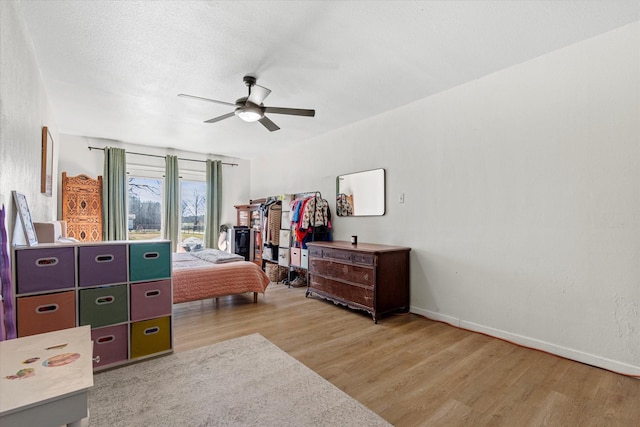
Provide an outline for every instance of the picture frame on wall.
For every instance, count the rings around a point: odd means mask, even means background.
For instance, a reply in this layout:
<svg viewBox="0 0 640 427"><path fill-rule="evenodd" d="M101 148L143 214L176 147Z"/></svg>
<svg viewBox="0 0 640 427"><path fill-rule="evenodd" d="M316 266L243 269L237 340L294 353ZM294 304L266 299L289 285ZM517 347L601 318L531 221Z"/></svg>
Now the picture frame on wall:
<svg viewBox="0 0 640 427"><path fill-rule="evenodd" d="M54 143L47 126L42 126L42 148L41 171L41 193L49 197L52 197L53 175L53 165Z"/></svg>
<svg viewBox="0 0 640 427"><path fill-rule="evenodd" d="M17 208L17 221L21 222L22 226L28 246L36 246L38 243L37 237L27 201L25 195L14 190L12 191L15 204Z"/></svg>

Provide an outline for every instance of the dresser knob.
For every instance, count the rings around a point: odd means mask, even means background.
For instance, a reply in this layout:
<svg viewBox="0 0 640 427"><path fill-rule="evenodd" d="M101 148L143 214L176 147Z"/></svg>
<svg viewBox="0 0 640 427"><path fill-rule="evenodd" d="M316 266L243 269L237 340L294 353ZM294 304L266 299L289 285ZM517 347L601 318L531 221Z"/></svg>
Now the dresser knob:
<svg viewBox="0 0 640 427"><path fill-rule="evenodd" d="M100 357L99 355L97 356L92 359L93 361L94 362L98 364L100 363Z"/></svg>

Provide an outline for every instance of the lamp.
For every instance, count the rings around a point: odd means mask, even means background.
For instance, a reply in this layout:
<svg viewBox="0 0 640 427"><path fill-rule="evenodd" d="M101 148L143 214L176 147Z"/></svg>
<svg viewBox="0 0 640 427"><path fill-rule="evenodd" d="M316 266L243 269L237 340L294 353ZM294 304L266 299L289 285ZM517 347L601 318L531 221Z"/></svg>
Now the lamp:
<svg viewBox="0 0 640 427"><path fill-rule="evenodd" d="M254 122L260 120L264 115L262 109L258 106L249 102L243 107L240 107L235 110L235 114L241 119L246 122Z"/></svg>

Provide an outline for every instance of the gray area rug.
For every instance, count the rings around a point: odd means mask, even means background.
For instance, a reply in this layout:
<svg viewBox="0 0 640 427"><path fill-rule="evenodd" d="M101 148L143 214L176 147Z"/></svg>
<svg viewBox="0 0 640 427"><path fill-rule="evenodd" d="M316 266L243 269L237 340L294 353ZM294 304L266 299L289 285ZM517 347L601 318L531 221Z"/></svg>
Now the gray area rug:
<svg viewBox="0 0 640 427"><path fill-rule="evenodd" d="M390 426L386 421L258 334L254 334L193 350L169 355L94 375L95 386L89 393L89 426L316 426Z"/></svg>

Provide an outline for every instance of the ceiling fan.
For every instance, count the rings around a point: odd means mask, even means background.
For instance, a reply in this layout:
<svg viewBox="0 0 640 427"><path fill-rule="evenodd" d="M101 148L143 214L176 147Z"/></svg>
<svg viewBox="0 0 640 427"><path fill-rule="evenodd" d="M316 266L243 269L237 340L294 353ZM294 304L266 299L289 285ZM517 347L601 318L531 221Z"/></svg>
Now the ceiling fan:
<svg viewBox="0 0 640 427"><path fill-rule="evenodd" d="M256 84L256 78L252 76L244 76L243 80L248 89L248 95L238 99L233 103L184 94L178 94L178 96L191 98L235 107L234 111L205 121L205 123L214 123L226 119L235 115L247 122L253 122L258 121L271 132L279 130L279 127L264 114L268 113L303 116L311 117L315 117L315 110L309 109L302 109L275 107L264 106L263 102L271 92L271 90Z"/></svg>

